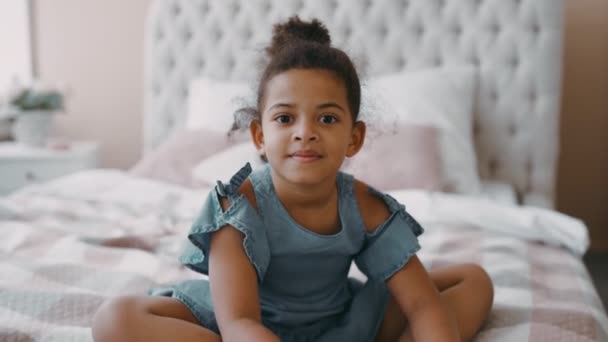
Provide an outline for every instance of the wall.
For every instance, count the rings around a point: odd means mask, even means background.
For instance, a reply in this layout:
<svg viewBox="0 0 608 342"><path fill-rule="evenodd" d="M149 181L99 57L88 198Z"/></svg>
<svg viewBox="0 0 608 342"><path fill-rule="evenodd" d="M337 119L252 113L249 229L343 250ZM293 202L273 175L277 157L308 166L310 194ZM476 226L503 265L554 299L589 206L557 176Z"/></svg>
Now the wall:
<svg viewBox="0 0 608 342"><path fill-rule="evenodd" d="M591 228L592 248L608 250L608 0L568 0L565 36L565 62L563 80L563 93L561 129L561 155L558 173L558 209L583 219Z"/></svg>
<svg viewBox="0 0 608 342"><path fill-rule="evenodd" d="M77 139L91 139L101 142L101 165L108 167L128 168L139 158L141 143L143 52L144 19L150 0L106 0L102 1L56 0L49 1L33 0L35 66L41 79L53 82L63 82L71 88L71 94L67 101L68 113L57 117L55 135Z"/></svg>
<svg viewBox="0 0 608 342"><path fill-rule="evenodd" d="M73 90L73 95L69 100L69 113L58 118L57 134L73 138L90 138L102 142L102 166L128 168L139 158L141 146L143 29L145 16L150 0L108 0L102 1L56 0L48 1L34 0L34 14L38 73L45 79L65 81ZM563 86L561 153L558 173L557 204L559 210L583 219L590 227L594 248L608 248L608 29L608 0L567 0Z"/></svg>

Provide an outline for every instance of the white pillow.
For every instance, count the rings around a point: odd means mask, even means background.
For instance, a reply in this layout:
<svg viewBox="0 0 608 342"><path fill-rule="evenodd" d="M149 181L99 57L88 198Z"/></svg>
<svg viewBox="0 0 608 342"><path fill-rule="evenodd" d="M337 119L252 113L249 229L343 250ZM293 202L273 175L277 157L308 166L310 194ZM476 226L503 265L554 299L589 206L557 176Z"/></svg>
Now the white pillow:
<svg viewBox="0 0 608 342"><path fill-rule="evenodd" d="M254 170L265 164L260 158L259 153L252 142L245 142L226 149L207 158L198 163L192 170L192 178L194 183L198 185L215 185L216 181L220 180L227 183L232 176L242 167L249 162Z"/></svg>
<svg viewBox="0 0 608 342"><path fill-rule="evenodd" d="M250 95L250 89L248 83L244 82L218 81L205 78L200 78L191 81L189 89L189 95L187 107L186 129L190 130L207 129L222 133L229 131L233 123L234 112L243 107L246 96Z"/></svg>
<svg viewBox="0 0 608 342"><path fill-rule="evenodd" d="M477 88L476 83L477 73L474 67L460 66L402 72L370 79L369 84L363 87L363 111L372 115L367 121L373 126L379 121L384 125L399 122L409 124L430 125L439 128L439 145L441 161L442 190L476 195L481 189L481 184L477 169L477 160L472 138L473 105ZM405 155L398 158L409 158Z"/></svg>

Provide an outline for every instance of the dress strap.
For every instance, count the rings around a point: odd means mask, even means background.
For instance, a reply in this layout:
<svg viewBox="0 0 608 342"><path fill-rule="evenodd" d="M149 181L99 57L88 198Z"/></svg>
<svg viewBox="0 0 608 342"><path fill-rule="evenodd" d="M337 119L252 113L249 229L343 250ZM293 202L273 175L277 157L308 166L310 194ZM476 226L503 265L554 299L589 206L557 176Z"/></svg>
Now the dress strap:
<svg viewBox="0 0 608 342"><path fill-rule="evenodd" d="M237 173L232 176L228 183L223 183L218 180L215 189L218 195L223 197L227 197L231 199L238 197L238 190L243 183L251 173L252 169L250 164L248 161Z"/></svg>

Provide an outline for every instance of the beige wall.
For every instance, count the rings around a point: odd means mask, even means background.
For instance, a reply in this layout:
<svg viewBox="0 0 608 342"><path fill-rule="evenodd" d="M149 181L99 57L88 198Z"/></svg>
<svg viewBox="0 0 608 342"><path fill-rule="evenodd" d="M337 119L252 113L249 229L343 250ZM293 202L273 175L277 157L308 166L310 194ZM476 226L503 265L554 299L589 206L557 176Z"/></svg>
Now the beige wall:
<svg viewBox="0 0 608 342"><path fill-rule="evenodd" d="M41 79L53 82L65 82L71 89L71 95L67 101L68 112L56 120L55 135L75 139L92 139L101 142L101 166L125 168L131 166L139 157L141 146L143 55L143 45L144 19L150 0L113 0L93 1L71 0L33 0L35 66Z"/></svg>
<svg viewBox="0 0 608 342"><path fill-rule="evenodd" d="M34 0L34 13L38 72L44 79L65 81L73 90L73 96L69 100L69 113L58 120L57 134L73 138L90 138L102 142L102 166L128 168L139 158L141 146L143 29L145 16L150 0L115 0L93 1L71 0ZM558 210L582 218L590 227L594 248L608 248L608 0L567 0L566 30L561 149L558 186Z"/></svg>
<svg viewBox="0 0 608 342"><path fill-rule="evenodd" d="M608 250L608 0L568 0L565 37L565 57L561 129L561 156L558 174L558 209L583 219L591 228L592 248Z"/></svg>

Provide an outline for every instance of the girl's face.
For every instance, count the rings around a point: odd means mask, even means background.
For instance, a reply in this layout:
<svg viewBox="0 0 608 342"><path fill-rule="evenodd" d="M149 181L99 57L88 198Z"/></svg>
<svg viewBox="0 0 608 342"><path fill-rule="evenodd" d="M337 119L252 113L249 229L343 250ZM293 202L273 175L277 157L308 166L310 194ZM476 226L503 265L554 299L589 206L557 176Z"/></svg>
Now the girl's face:
<svg viewBox="0 0 608 342"><path fill-rule="evenodd" d="M265 155L276 175L291 183L312 185L326 181L336 175L343 162L344 158L354 156L362 146L365 134L365 125L361 122L353 123L353 117L348 106L346 90L342 81L329 71L318 69L292 69L275 76L267 82L261 110L261 122L254 121L251 126L252 137L259 151Z"/></svg>

